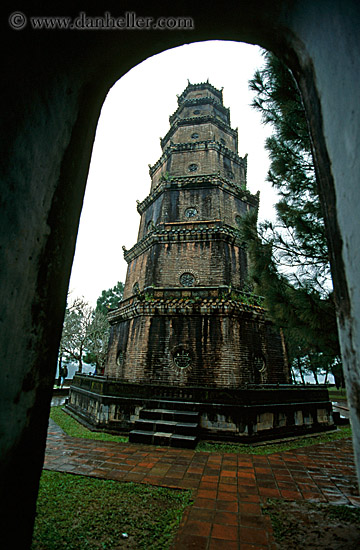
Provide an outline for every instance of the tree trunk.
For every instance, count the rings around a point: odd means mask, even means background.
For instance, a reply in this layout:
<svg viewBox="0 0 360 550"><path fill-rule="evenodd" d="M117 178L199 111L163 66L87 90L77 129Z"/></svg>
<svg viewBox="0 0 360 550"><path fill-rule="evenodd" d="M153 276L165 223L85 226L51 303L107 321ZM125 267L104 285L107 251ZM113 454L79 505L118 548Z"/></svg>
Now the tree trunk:
<svg viewBox="0 0 360 550"><path fill-rule="evenodd" d="M326 372L324 382L324 384L327 384L328 383L328 379L329 369L328 367L325 372Z"/></svg>
<svg viewBox="0 0 360 550"><path fill-rule="evenodd" d="M312 357L309 353L308 355L309 361L309 365L308 370L313 374L315 381L316 384L319 384L318 377L318 372L317 368L313 366Z"/></svg>
<svg viewBox="0 0 360 550"><path fill-rule="evenodd" d="M294 384L297 384L297 382L293 367L291 365L290 367L290 371L291 379Z"/></svg>
<svg viewBox="0 0 360 550"><path fill-rule="evenodd" d="M310 368L311 371L314 377L316 385L317 384L319 384L317 373L316 369L314 368Z"/></svg>
<svg viewBox="0 0 360 550"><path fill-rule="evenodd" d="M60 352L59 356L59 360L58 364L59 368L58 385L59 387L61 384L61 378L62 362L62 352Z"/></svg>
<svg viewBox="0 0 360 550"><path fill-rule="evenodd" d="M297 357L297 361L299 373L301 378L302 384L305 384L305 381L303 373L301 364L301 360L300 357Z"/></svg>

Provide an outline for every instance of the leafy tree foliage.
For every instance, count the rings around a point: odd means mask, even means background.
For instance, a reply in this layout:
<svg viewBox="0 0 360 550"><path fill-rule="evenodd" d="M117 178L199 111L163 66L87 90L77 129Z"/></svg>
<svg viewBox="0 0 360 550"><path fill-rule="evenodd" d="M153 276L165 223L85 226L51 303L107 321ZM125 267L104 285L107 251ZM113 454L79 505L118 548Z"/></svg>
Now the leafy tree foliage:
<svg viewBox="0 0 360 550"><path fill-rule="evenodd" d="M96 308L94 309L82 298L75 298L66 309L59 352L59 368L62 364L62 361L74 361L78 363L78 372L82 373L83 362L96 366L96 373L101 373L104 369L107 353L109 334L109 323L107 319L107 314L110 309L117 307L118 303L122 299L124 285L120 281L114 287L108 290L104 290L98 299Z"/></svg>
<svg viewBox="0 0 360 550"><path fill-rule="evenodd" d="M331 281L328 248L325 234L323 214L321 209L316 176L312 155L311 143L304 109L297 85L288 68L272 54L267 52L265 56L265 68L257 71L249 84L251 89L256 95L252 106L262 114L263 123L272 125L273 135L267 139L266 144L271 163L267 179L278 192L280 199L276 206L277 219L275 223L265 222L259 226L260 234L264 242L272 244L272 252L280 269L296 287L316 289L322 296L327 296L331 287Z"/></svg>
<svg viewBox="0 0 360 550"><path fill-rule="evenodd" d="M97 303L96 310L101 311L105 314L107 314L109 310L117 308L119 303L123 296L124 287L123 283L119 281L114 287L107 290L103 290L100 297L97 299Z"/></svg>
<svg viewBox="0 0 360 550"><path fill-rule="evenodd" d="M270 159L270 168L267 179L276 189L280 198L276 206L276 222L265 221L257 225L257 213L251 213L244 217L240 231L248 250L250 261L250 280L258 294L264 296L265 306L276 325L284 329L290 359L293 367L303 377L305 372L312 372L317 382L317 373L321 370L328 371L334 365L339 363L339 348L327 243L325 235L324 221L318 192L316 174L312 157L311 143L304 108L296 83L287 67L271 53L265 53L265 67L257 71L249 84L255 96L252 106L261 113L264 124L271 124L274 134L266 140L266 146Z"/></svg>

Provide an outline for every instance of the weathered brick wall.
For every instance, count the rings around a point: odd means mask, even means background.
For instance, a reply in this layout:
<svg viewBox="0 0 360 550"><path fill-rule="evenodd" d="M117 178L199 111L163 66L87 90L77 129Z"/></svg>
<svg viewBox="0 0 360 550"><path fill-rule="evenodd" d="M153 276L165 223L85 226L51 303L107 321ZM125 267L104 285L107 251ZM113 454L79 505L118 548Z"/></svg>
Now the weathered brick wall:
<svg viewBox="0 0 360 550"><path fill-rule="evenodd" d="M212 103L210 101L209 103L189 105L184 105L179 111L179 115L181 118L200 117L198 116L211 115L217 117L223 122L229 124L229 116L225 109L222 109L220 104L217 102Z"/></svg>
<svg viewBox="0 0 360 550"><path fill-rule="evenodd" d="M220 142L234 152L237 152L236 145L237 147L236 135L234 135L234 131L228 130L227 132L225 129L216 127L211 123L207 122L207 123L192 125L183 125L179 126L171 137L171 141L175 143L190 143L198 141L213 140ZM198 135L198 137L193 137L194 133ZM224 143L220 141L224 139Z"/></svg>
<svg viewBox="0 0 360 550"><path fill-rule="evenodd" d="M265 324L265 340L267 343L267 351L271 358L271 363L273 366L269 372L268 383L284 383L280 380L284 380L288 384L292 383L290 373L285 342L282 332L276 329L271 321L267 321Z"/></svg>
<svg viewBox="0 0 360 550"><path fill-rule="evenodd" d="M219 240L203 240L205 241L156 243L146 252L135 259L129 264L124 293L124 300L134 294L133 287L137 283L141 291L150 286L169 287L181 287L180 276L184 273L191 273L195 279L195 286L231 286L235 288L242 288L246 275L246 256L244 250L230 243Z"/></svg>
<svg viewBox="0 0 360 550"><path fill-rule="evenodd" d="M188 222L189 220L186 215L186 210L191 207L197 209L197 213L190 221L199 221L220 220L224 223L234 227L237 227L237 216L242 215L250 208L247 203L245 195L241 198L235 194L216 186L206 185L198 185L191 188L185 188L180 190L177 188L166 188L149 206L143 213L141 217L138 237L138 241L145 236L153 226L160 223L173 222Z"/></svg>
<svg viewBox="0 0 360 550"><path fill-rule="evenodd" d="M240 184L245 183L244 174L244 164L240 157L229 154L224 147L220 148L215 144L204 145L192 148L182 149L173 148L168 156L162 159L152 176L152 191L157 187L162 177L169 177L169 175L174 178L197 174L199 175L218 174L223 177L232 179Z"/></svg>
<svg viewBox="0 0 360 550"><path fill-rule="evenodd" d="M284 357L280 336L274 332L262 316L240 311L238 314L223 315L215 313L211 315L191 314L171 315L161 314L137 316L114 325L111 330L108 363L105 374L124 380L134 382L158 382L174 385L198 385L222 387L239 386L248 383L287 383L288 379L284 371ZM178 368L174 361L174 353L179 350L188 353L192 362L188 368ZM264 375L255 366L264 364Z"/></svg>

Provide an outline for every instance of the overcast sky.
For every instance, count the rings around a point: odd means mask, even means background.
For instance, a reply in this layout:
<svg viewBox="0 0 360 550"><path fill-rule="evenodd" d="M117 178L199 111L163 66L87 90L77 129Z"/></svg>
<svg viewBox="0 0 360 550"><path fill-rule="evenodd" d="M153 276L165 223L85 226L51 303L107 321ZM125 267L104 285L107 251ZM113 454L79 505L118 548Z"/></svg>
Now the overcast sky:
<svg viewBox="0 0 360 550"><path fill-rule="evenodd" d="M125 282L127 265L123 258L122 245L129 249L136 243L140 217L136 209L136 199L142 201L149 193L150 187L149 164L154 164L161 155L160 138L169 130L169 116L177 109L177 96L186 88L188 79L192 84L207 81L217 88L223 88L224 105L230 109L231 126L239 131L239 156L248 155L248 189L253 193L260 191L260 219L273 217L272 206L277 196L265 180L269 164L264 142L271 129L262 125L260 115L249 106L254 96L248 89L248 82L255 70L263 65L263 58L259 47L233 42L208 41L175 48L148 59L123 76L110 90L104 103L98 124L80 224L75 255L69 288L73 297L82 296L94 306L102 290L112 287L120 280Z"/></svg>

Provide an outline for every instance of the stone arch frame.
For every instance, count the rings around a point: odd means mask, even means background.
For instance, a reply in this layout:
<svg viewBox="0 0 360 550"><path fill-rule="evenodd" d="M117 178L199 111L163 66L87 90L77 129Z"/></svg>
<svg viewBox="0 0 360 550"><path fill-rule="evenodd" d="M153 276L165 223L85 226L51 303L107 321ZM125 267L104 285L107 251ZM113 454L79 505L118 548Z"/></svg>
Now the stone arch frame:
<svg viewBox="0 0 360 550"><path fill-rule="evenodd" d="M202 5L184 0L179 7L171 6L171 16L192 15L195 25L194 31L62 31L32 31L29 24L21 32L6 28L3 34L8 46L3 67L2 105L7 107L3 117L3 137L0 236L1 267L0 271L1 315L0 347L1 379L1 456L2 496L6 506L3 514L4 536L23 549L29 548L38 482L42 466L52 385L55 374L57 352L80 213L97 121L103 101L110 86L128 70L147 57L184 43L212 39L238 40L261 45L280 56L292 70L302 93L312 135L329 242L337 305L339 330L353 425L356 460L360 471L360 302L358 254L360 247L360 233L358 229L360 113L357 99L360 81L359 52L360 9L357 0L293 0L230 1L219 20L219 5L207 5L207 16L203 18ZM83 7L66 1L57 6L54 2L47 14L77 16ZM151 6L152 17L164 16L162 2L154 2ZM119 4L111 0L106 8L113 14L118 14ZM122 3L122 11L135 11L134 2ZM38 15L38 6L33 10L28 2L27 15ZM18 517L22 519L22 529L18 528Z"/></svg>

